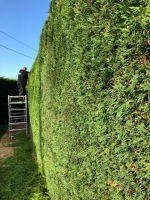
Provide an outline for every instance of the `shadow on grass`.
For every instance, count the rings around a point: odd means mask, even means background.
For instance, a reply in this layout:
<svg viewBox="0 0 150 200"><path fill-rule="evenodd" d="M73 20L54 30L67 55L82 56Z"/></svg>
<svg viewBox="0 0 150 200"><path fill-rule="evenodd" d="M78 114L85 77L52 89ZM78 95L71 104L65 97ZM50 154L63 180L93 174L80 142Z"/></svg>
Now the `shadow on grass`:
<svg viewBox="0 0 150 200"><path fill-rule="evenodd" d="M24 134L20 133L16 135L15 136L17 140L17 141L7 145L5 143L5 147L17 147L15 148L14 149L14 155L4 160L0 160L0 199L5 200L14 200L21 200L36 199L34 200L41 199L39 200L46 199L51 199L48 194L47 191L44 175L41 175L38 171L38 166L35 159L32 157L33 152L31 139L26 137Z"/></svg>

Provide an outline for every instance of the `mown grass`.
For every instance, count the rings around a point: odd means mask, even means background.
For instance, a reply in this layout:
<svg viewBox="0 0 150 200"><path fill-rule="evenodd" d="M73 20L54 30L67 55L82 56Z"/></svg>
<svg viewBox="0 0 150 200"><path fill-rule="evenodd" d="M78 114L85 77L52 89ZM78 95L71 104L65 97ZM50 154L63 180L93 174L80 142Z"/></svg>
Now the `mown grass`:
<svg viewBox="0 0 150 200"><path fill-rule="evenodd" d="M3 200L28 200L28 199L32 200L51 199L47 193L46 182L44 177L45 176L38 172L38 166L36 161L36 157L34 160L33 158L34 150L32 146L32 142L31 138L27 138L24 132L16 134L15 135L15 139L12 144L9 144L5 143L5 147L17 147L15 148L14 149L14 155L7 158L8 159L0 160L0 199ZM0 135L4 135L1 133L6 129L6 125L0 125Z"/></svg>

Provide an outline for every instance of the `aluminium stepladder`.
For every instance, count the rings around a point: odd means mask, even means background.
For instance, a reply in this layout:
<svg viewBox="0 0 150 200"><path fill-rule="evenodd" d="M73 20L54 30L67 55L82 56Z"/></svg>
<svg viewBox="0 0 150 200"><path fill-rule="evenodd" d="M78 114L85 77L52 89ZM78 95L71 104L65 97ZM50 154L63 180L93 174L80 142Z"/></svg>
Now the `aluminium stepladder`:
<svg viewBox="0 0 150 200"><path fill-rule="evenodd" d="M17 96L9 96L8 94L8 109L9 125L9 134L10 140L13 140L14 136L11 135L12 132L22 130L26 131L26 135L28 138L30 137L27 132L27 95ZM14 128L13 129L14 125L24 125L23 128ZM21 101L17 100L21 97L24 99Z"/></svg>

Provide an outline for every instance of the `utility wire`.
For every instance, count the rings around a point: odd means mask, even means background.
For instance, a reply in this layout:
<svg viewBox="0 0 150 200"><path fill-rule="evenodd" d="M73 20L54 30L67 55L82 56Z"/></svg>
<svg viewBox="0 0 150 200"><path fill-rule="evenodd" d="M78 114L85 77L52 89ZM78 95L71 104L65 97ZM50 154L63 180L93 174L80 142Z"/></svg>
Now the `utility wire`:
<svg viewBox="0 0 150 200"><path fill-rule="evenodd" d="M1 46L8 49L17 53L25 56L35 60L35 59L30 57L18 52L8 48L2 45L0 45Z"/></svg>
<svg viewBox="0 0 150 200"><path fill-rule="evenodd" d="M30 48L33 49L33 50L38 52L38 51L34 49L23 43L12 37L5 33L1 31L0 32L2 33L13 39L17 41Z"/></svg>

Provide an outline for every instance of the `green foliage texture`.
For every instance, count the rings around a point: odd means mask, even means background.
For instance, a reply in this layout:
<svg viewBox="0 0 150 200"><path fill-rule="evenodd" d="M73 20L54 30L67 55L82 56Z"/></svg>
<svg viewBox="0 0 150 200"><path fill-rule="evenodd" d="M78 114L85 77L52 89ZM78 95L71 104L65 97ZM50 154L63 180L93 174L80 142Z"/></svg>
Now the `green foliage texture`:
<svg viewBox="0 0 150 200"><path fill-rule="evenodd" d="M40 39L39 51L30 73L28 83L28 92L30 123L32 131L33 140L36 148L37 158L40 168L45 174L49 193L52 199L74 200L81 199L108 199L113 200L132 199L141 200L149 198L150 190L150 145L149 141L150 135L149 103L150 54L150 2L145 0L52 0L50 6L49 15L43 27Z"/></svg>
<svg viewBox="0 0 150 200"><path fill-rule="evenodd" d="M8 123L8 95L18 95L19 92L18 91L17 80L16 79L12 79L8 78L0 77L0 117L1 115L0 120L0 124L4 124Z"/></svg>

